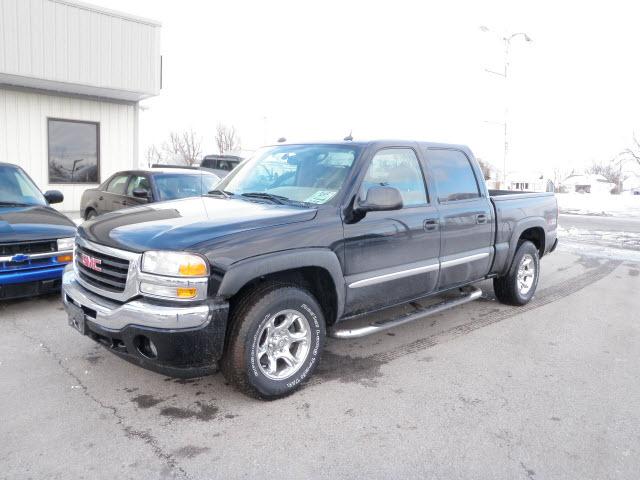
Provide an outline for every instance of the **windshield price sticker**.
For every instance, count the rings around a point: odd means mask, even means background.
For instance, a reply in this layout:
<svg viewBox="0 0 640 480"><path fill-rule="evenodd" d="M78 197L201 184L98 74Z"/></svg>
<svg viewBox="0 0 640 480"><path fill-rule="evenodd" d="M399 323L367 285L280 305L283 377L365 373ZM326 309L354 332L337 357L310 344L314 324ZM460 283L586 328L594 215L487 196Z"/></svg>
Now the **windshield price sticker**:
<svg viewBox="0 0 640 480"><path fill-rule="evenodd" d="M325 203L331 199L337 192L333 191L325 191L319 190L321 191L316 192L312 195L303 201L308 203L321 204Z"/></svg>

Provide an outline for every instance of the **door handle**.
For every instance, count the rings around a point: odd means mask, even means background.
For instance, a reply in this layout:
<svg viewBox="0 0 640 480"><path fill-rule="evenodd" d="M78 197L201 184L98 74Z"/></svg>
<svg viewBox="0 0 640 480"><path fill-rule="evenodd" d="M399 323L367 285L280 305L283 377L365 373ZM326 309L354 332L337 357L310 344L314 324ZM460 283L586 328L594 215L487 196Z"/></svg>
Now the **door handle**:
<svg viewBox="0 0 640 480"><path fill-rule="evenodd" d="M487 215L483 214L480 214L476 215L476 223L479 224L486 224L487 222Z"/></svg>
<svg viewBox="0 0 640 480"><path fill-rule="evenodd" d="M439 221L436 219L425 219L423 223L423 229L426 231L435 231L438 229L439 225Z"/></svg>
<svg viewBox="0 0 640 480"><path fill-rule="evenodd" d="M97 199L101 201L103 200L103 196L101 196Z"/></svg>

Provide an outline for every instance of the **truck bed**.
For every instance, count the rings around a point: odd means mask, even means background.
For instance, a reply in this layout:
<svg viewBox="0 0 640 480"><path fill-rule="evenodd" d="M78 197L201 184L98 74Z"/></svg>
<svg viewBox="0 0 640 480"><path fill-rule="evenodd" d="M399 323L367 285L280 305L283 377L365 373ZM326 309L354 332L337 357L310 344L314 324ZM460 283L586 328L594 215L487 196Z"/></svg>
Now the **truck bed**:
<svg viewBox="0 0 640 480"><path fill-rule="evenodd" d="M553 192L537 192L523 191L501 190L492 190L490 189L488 190L490 197L504 197L523 198L523 196L531 197L544 196L554 196Z"/></svg>
<svg viewBox="0 0 640 480"><path fill-rule="evenodd" d="M493 272L504 272L514 254L517 243L513 241L518 239L523 230L535 228L543 245L540 252L540 257L549 251L556 239L557 217L557 201L553 192L519 192L500 190L489 190L490 200L495 209L495 241L496 257L494 263Z"/></svg>

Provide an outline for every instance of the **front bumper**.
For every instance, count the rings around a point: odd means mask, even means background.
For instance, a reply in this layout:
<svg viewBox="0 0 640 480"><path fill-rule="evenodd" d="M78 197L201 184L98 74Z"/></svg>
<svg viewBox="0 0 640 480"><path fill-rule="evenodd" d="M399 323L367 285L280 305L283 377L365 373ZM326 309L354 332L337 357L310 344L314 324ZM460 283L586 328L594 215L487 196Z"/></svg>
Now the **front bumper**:
<svg viewBox="0 0 640 480"><path fill-rule="evenodd" d="M52 269L46 272L39 272L41 275L35 277L31 275L19 278L15 278L11 283L4 283L0 280L0 300L16 299L59 292L61 284L62 268Z"/></svg>
<svg viewBox="0 0 640 480"><path fill-rule="evenodd" d="M114 353L133 363L157 372L172 376L185 378L205 375L214 372L223 353L228 313L228 303L203 302L193 305L181 303L161 303L140 298L122 304L97 295L78 284L74 270L70 268L65 271L62 281L62 299L69 316L80 307L84 316L85 334L102 344ZM143 346L152 341L156 351L153 355Z"/></svg>

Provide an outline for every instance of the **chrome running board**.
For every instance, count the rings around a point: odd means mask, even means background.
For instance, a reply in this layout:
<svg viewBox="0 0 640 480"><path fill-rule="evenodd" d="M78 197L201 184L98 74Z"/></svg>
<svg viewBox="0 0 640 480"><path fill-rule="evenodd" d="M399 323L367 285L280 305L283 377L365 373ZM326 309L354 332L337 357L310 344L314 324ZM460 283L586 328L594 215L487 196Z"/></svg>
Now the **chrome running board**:
<svg viewBox="0 0 640 480"><path fill-rule="evenodd" d="M329 329L329 337L341 339L357 338L362 337L376 333L429 316L443 311L478 299L482 294L482 290L473 286L467 286L459 289L462 295L452 299L446 299L441 302L427 307L421 308L414 312L407 313L394 318L376 321L364 326L351 329L346 328L340 324Z"/></svg>

